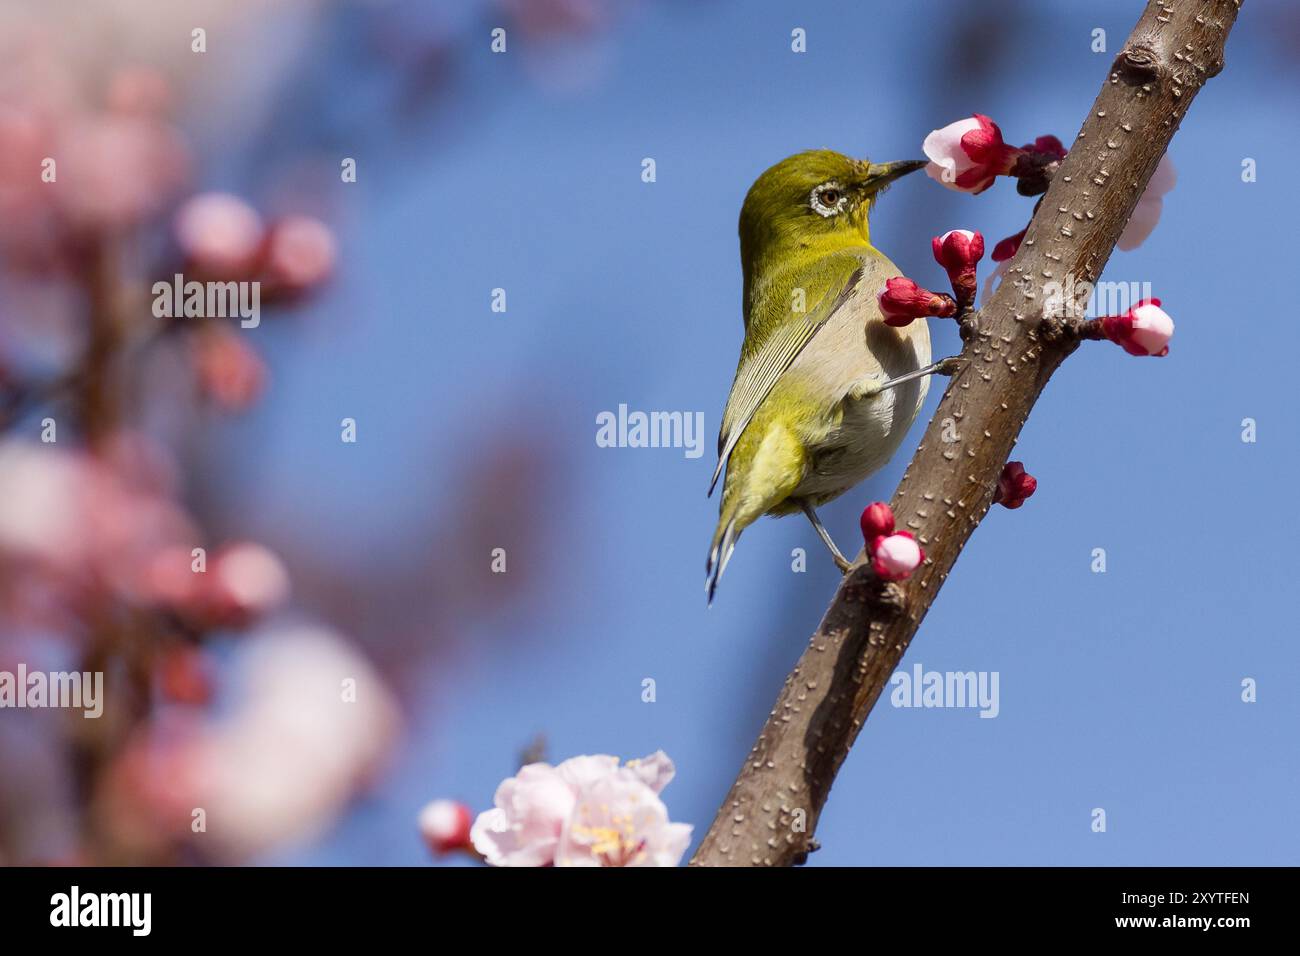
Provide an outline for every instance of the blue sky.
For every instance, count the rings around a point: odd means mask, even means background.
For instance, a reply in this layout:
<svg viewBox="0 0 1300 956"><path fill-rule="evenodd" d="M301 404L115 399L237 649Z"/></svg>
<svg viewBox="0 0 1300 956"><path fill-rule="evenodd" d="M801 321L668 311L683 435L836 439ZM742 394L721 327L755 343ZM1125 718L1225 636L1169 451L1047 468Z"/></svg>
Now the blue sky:
<svg viewBox="0 0 1300 956"><path fill-rule="evenodd" d="M712 610L705 609L701 577L717 501L705 499L718 421L735 365L741 330L736 218L746 188L765 167L797 150L824 146L882 161L915 157L927 131L975 111L991 114L1014 144L1051 131L1069 143L1141 5L1128 2L987 5L1017 12L962 34L955 54L946 19L958 4L720 2L644 4L583 53L584 81L559 88L536 80L524 53L492 57L481 21L463 15L452 33L457 86L434 125L352 144L363 177L344 224L342 288L304 320L304 335L270 340L277 383L260 418L231 430L230 445L273 435L244 466L246 525L284 527L347 567L411 547L410 509L452 511L457 462L493 430L518 430L563 462L562 484L534 503L544 517L547 598L528 614L475 615L453 658L431 661L406 745L379 790L318 845L275 857L301 863L422 863L411 820L424 800L447 794L484 808L522 743L544 730L553 759L600 751L633 757L664 748L679 766L664 799L702 837L778 690L833 592L838 574L803 520L765 520L745 534ZM1294 864L1300 860L1294 580L1297 515L1285 498L1300 464L1288 364L1300 348L1293 310L1282 303L1294 275L1297 56L1277 39L1282 4L1248 3L1229 44L1226 69L1198 98L1170 151L1180 176L1156 233L1138 251L1113 256L1104 278L1150 283L1178 324L1169 358L1139 361L1104 343L1085 347L1053 377L1014 453L1039 478L1039 493L1020 511L995 510L974 535L905 658L904 667L1000 672L1001 714L877 707L830 794L812 864ZM897 183L873 214L873 239L913 278L938 285L928 239L952 227L978 228L992 242L1023 227L1032 206L1005 180L978 198L950 193L918 175ZM705 413L708 452L694 461L678 450L597 448L596 414L619 407ZM938 396L934 392L903 452L881 473L822 512L845 549L858 547L857 514L869 501L889 497ZM359 420L358 452L344 461L333 427L345 415ZM996 59L984 80L968 81L963 63L984 51ZM934 327L936 354L956 352L955 330ZM808 53L790 53L790 29L807 29ZM808 549L808 572L791 573L791 548ZM508 312L488 310L494 287L507 289ZM1258 702L1240 701L1242 678L1258 681ZM1092 808L1106 808L1107 833L1090 831ZM1108 30L1108 53L1090 51L1095 27ZM1241 182L1242 158L1257 160L1258 182ZM1090 571L1093 548L1107 550L1107 573ZM1258 442L1241 442L1242 421L1257 420ZM640 181L645 156L656 159L657 182ZM642 679L656 680L657 702L641 702Z"/></svg>

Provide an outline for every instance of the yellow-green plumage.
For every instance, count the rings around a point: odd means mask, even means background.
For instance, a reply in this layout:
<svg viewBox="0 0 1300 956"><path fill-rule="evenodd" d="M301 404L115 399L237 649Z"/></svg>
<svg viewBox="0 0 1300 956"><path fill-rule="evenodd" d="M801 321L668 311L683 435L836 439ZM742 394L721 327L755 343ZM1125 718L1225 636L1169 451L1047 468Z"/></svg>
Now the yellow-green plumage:
<svg viewBox="0 0 1300 956"><path fill-rule="evenodd" d="M880 190L893 179L920 166L919 162L875 165L823 149L790 157L763 173L750 189L743 206L739 225L744 286L745 339L719 437L719 470L726 465L719 519L707 567L710 598L740 532L764 514L785 515L832 500L884 465L899 446L925 396L928 379L923 377L881 392L877 386L930 363L930 343L924 320L897 329L884 324L875 295L899 270L869 243L868 212Z"/></svg>

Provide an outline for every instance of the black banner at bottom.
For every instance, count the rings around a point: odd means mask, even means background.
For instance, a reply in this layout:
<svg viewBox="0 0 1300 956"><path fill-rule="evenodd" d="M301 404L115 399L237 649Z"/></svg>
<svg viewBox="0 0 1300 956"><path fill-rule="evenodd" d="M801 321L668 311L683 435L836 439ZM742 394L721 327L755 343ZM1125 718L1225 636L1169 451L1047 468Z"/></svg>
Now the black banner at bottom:
<svg viewBox="0 0 1300 956"><path fill-rule="evenodd" d="M1008 940L1105 935L1184 941L1195 935L1227 943L1257 928L1280 930L1287 922L1280 912L1295 883L1296 870L1237 868L1030 869L1016 868L800 869L781 872L707 870L633 875L448 868L376 869L93 869L0 869L0 922L6 943L74 936L79 944L119 944L148 939L208 943L251 941L331 944L415 937L432 942L450 932L500 943L511 935L561 930L570 919L587 929L664 939L663 933L714 926L735 943L750 930L772 943L784 924L797 934L855 923L868 933L892 925L921 931L927 941L948 938Z"/></svg>

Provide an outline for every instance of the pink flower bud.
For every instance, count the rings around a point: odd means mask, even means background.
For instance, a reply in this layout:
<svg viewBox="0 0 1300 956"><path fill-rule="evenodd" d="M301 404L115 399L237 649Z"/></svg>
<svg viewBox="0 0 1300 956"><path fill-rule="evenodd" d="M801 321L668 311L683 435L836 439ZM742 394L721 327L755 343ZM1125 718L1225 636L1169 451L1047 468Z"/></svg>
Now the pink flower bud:
<svg viewBox="0 0 1300 956"><path fill-rule="evenodd" d="M886 324L895 327L907 326L915 318L929 316L949 317L955 314L957 304L949 297L934 293L920 286L911 279L899 276L888 279L885 286L878 294L877 298Z"/></svg>
<svg viewBox="0 0 1300 956"><path fill-rule="evenodd" d="M895 526L895 518L889 505L883 502L876 502L866 507L861 516L860 523L865 542L870 546L876 539L891 534Z"/></svg>
<svg viewBox="0 0 1300 956"><path fill-rule="evenodd" d="M470 835L472 816L469 808L458 802L439 798L429 803L420 812L418 822L420 833L433 852L438 855L471 848Z"/></svg>
<svg viewBox="0 0 1300 956"><path fill-rule="evenodd" d="M1163 196L1175 187L1177 179L1176 169L1166 155L1161 160L1156 170L1139 200L1117 243L1119 250L1129 251L1141 245L1149 236L1157 225L1163 211Z"/></svg>
<svg viewBox="0 0 1300 956"><path fill-rule="evenodd" d="M328 226L316 219L304 216L289 216L273 225L267 241L267 268L272 282L281 289L291 293L303 291L324 281L333 270L337 251L334 235Z"/></svg>
<svg viewBox="0 0 1300 956"><path fill-rule="evenodd" d="M999 478L993 501L996 504L1001 504L1010 509L1017 509L1036 491L1037 483L1036 479L1026 472L1022 462L1013 461L1006 464Z"/></svg>
<svg viewBox="0 0 1300 956"><path fill-rule="evenodd" d="M1168 344L1174 332L1174 323L1170 316L1160 308L1161 301L1155 298L1140 301L1123 315L1102 317L1100 321L1105 335L1131 355L1163 357L1169 353Z"/></svg>
<svg viewBox="0 0 1300 956"><path fill-rule="evenodd" d="M904 531L899 531L876 539L870 546L872 557L872 568L879 577L887 581L899 581L907 579L925 560L925 554L911 533Z"/></svg>
<svg viewBox="0 0 1300 956"><path fill-rule="evenodd" d="M995 246L990 257L995 262L1002 262L1013 258L1018 251L1027 231L1027 227L1016 234L1000 240Z"/></svg>
<svg viewBox="0 0 1300 956"><path fill-rule="evenodd" d="M286 602L290 589L288 573L278 557L267 548L252 542L243 542L228 546L216 555L208 571L207 616L214 624L235 627L243 627Z"/></svg>
<svg viewBox="0 0 1300 956"><path fill-rule="evenodd" d="M198 272L218 278L239 278L249 274L260 251L263 239L263 226L260 218L252 207L237 196L223 193L206 193L192 197L181 206L174 217L174 229L177 240L188 261Z"/></svg>
<svg viewBox="0 0 1300 956"><path fill-rule="evenodd" d="M950 189L976 194L986 190L998 175L1007 175L1022 151L1004 143L1000 129L990 118L981 114L976 115L931 132L924 140L923 150L930 161L926 171L929 176Z"/></svg>
<svg viewBox="0 0 1300 956"><path fill-rule="evenodd" d="M197 384L201 394L225 411L234 412L244 411L256 401L263 391L267 374L265 366L255 349L236 331L221 328L208 330L197 338L194 344L193 358Z"/></svg>

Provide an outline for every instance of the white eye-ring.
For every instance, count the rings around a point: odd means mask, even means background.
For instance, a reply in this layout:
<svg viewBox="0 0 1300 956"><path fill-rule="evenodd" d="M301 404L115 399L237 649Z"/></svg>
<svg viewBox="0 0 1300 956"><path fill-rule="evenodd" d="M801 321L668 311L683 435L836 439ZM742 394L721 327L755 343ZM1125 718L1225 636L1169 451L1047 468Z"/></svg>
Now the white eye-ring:
<svg viewBox="0 0 1300 956"><path fill-rule="evenodd" d="M809 203L812 210L824 217L830 217L842 212L846 202L847 196L842 186L836 180L831 180L814 188L810 195Z"/></svg>

